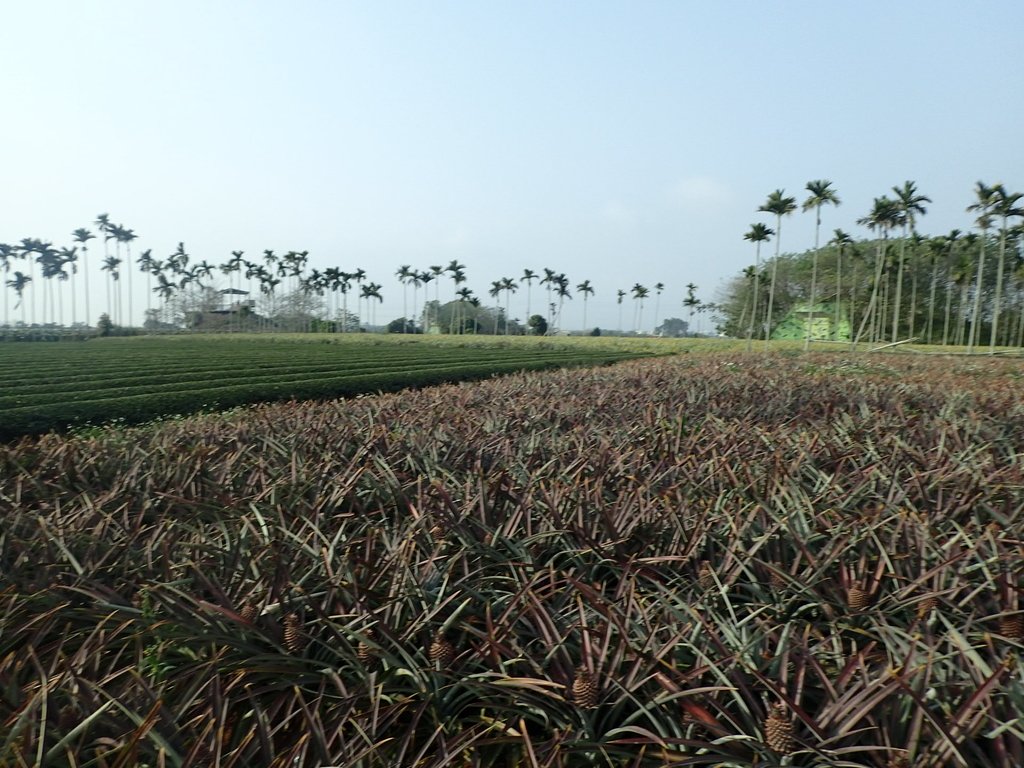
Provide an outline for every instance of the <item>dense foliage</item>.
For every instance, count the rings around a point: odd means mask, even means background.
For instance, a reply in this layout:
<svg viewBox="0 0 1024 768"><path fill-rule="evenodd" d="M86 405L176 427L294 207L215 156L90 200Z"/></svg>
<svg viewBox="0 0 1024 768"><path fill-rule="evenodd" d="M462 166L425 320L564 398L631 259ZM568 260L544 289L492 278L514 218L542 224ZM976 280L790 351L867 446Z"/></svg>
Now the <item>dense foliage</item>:
<svg viewBox="0 0 1024 768"><path fill-rule="evenodd" d="M998 273L992 266L992 254L999 251L998 237L991 237L987 245L989 268L982 273L979 286L977 270L981 247L979 237L956 238L914 238L904 245L903 296L897 319L897 336L901 339L913 337L925 343L966 345L970 344L975 297L980 301L975 346L990 344ZM837 318L831 327L839 327L840 321L849 322L855 335L860 330L862 341L891 341L898 256L901 244L897 239L883 244L866 239L845 244L841 252L835 244L821 248L817 271L819 310L823 316ZM770 327L774 335L793 309L808 303L814 253L810 250L800 253L784 253L779 257L777 289ZM1002 319L996 345L1024 347L1024 256L1019 251L1020 241L1012 240L1001 298ZM726 331L735 337L745 336L754 293L752 268L730 281L718 306ZM878 261L881 257L881 278L874 316L862 330L861 325L869 310ZM765 286L776 259L772 258L762 264L761 285Z"/></svg>
<svg viewBox="0 0 1024 768"><path fill-rule="evenodd" d="M1023 486L1021 370L1009 362L812 357L662 358L597 369L555 371L322 404L278 404L86 437L28 439L0 450L0 499L6 510L0 534L0 763L7 765L663 766L668 765L1004 766L1024 764L1021 579Z"/></svg>

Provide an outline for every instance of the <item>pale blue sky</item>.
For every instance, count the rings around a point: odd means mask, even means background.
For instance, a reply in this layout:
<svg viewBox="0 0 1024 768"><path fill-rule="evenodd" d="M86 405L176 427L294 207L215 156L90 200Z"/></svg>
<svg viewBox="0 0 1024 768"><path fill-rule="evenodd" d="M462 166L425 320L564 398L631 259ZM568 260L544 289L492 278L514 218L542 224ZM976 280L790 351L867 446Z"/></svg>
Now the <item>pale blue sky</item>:
<svg viewBox="0 0 1024 768"><path fill-rule="evenodd" d="M966 207L977 179L1023 189L1024 3L1019 0L896 2L455 2L347 2L11 0L0 6L4 41L0 85L4 116L0 147L0 242L36 237L70 245L70 233L104 212L140 235L136 247L164 258L182 239L194 259L222 263L232 250L310 250L310 267L364 268L385 289L378 322L401 315L401 290L393 275L399 265L467 264L468 286L484 298L492 280L546 267L595 284L587 325L617 326L615 290L665 282L659 315L683 317L684 284L695 281L703 300L713 300L722 282L753 261L752 247L741 239L767 194L779 186L802 201L807 180L832 179L844 204L824 214L824 226L864 234L855 223L877 197L909 178L934 200L919 227L930 234L971 226ZM783 224L782 250L802 250L813 245L813 215L797 214ZM564 326L578 327L582 308L577 298L565 308ZM524 315L525 294L513 299L513 316ZM137 278L136 315L145 301ZM644 324L653 325L652 301Z"/></svg>

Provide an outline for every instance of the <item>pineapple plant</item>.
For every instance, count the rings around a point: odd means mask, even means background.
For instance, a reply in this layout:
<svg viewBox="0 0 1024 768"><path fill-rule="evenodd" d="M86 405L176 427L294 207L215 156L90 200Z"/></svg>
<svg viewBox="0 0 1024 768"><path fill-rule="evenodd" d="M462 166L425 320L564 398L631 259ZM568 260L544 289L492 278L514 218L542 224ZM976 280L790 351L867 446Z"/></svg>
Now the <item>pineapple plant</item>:
<svg viewBox="0 0 1024 768"><path fill-rule="evenodd" d="M857 583L852 583L847 590L847 603L849 610L857 612L865 610L870 604L870 593Z"/></svg>
<svg viewBox="0 0 1024 768"><path fill-rule="evenodd" d="M288 614L284 620L284 628L283 632L284 644L289 653L298 654L303 650L305 643L301 633L301 621L298 615L294 612Z"/></svg>
<svg viewBox="0 0 1024 768"><path fill-rule="evenodd" d="M781 703L775 703L769 708L769 712L764 722L765 742L772 751L782 755L786 755L792 752L795 746L793 725L789 717L787 706Z"/></svg>
<svg viewBox="0 0 1024 768"><path fill-rule="evenodd" d="M571 689L573 701L582 709L591 709L596 707L598 702L598 686L596 676L584 665L580 665L575 671Z"/></svg>
<svg viewBox="0 0 1024 768"><path fill-rule="evenodd" d="M259 610L256 605L249 603L245 603L241 609L240 614L241 619L247 623L251 624L255 622L259 615Z"/></svg>
<svg viewBox="0 0 1024 768"><path fill-rule="evenodd" d="M428 649L428 657L432 665L437 668L444 669L453 663L457 654L454 644L442 633L438 632L433 638Z"/></svg>
<svg viewBox="0 0 1024 768"><path fill-rule="evenodd" d="M1011 640L1018 641L1024 640L1024 613L1010 613L999 616L999 633Z"/></svg>
<svg viewBox="0 0 1024 768"><path fill-rule="evenodd" d="M365 666L372 664L376 656L376 649L362 638L358 643L356 653L358 660ZM371 640L375 639L375 633L373 629L369 629L364 633L367 640Z"/></svg>

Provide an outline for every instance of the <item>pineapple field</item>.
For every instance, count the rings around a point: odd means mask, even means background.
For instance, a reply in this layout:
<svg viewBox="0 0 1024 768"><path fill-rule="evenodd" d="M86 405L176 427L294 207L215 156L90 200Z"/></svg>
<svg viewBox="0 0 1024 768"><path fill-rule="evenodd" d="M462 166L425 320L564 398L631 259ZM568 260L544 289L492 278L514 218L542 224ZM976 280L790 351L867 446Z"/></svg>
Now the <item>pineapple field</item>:
<svg viewBox="0 0 1024 768"><path fill-rule="evenodd" d="M629 360L612 366L552 370L325 402L260 404L140 427L22 438L0 449L0 766L294 766L560 768L579 766L1024 766L1024 524L1024 368L1013 360L919 356L726 354Z"/></svg>

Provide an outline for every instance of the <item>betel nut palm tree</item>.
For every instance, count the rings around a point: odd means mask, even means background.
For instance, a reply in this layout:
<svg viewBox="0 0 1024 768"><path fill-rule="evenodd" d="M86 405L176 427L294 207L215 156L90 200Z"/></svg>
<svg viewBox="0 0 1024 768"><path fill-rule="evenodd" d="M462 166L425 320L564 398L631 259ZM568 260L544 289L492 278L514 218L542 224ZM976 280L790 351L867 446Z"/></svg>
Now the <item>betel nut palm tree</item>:
<svg viewBox="0 0 1024 768"><path fill-rule="evenodd" d="M527 295L526 316L527 320L531 315L531 295L532 281L538 278L538 275L530 269L523 269L523 275L519 279L520 282L526 282L527 286Z"/></svg>
<svg viewBox="0 0 1024 768"><path fill-rule="evenodd" d="M658 326L657 320L660 315L660 297L665 288L664 282L657 282L654 286L655 293L654 328L655 331Z"/></svg>
<svg viewBox="0 0 1024 768"><path fill-rule="evenodd" d="M775 257L773 261L767 311L767 324L765 336L765 351L768 351L771 331L773 308L777 285L777 275L780 250L782 217L790 215L796 208L796 202L794 197L786 197L783 189L778 189L769 194L765 203L759 207L758 211L770 213L776 216L776 224Z"/></svg>
<svg viewBox="0 0 1024 768"><path fill-rule="evenodd" d="M685 286L687 290L687 294L683 301L683 305L688 308L688 315L690 328L688 329L689 335L694 336L696 335L693 325L693 313L697 310L701 303L696 294L698 287L695 283L691 282Z"/></svg>
<svg viewBox="0 0 1024 768"><path fill-rule="evenodd" d="M1008 193L1003 184L996 184L994 188L996 198L993 213L1001 219L995 292L993 303L993 315L990 339L990 354L994 354L997 342L1003 294L1006 246L1008 229L1008 220L1012 217L1024 217L1024 209L1019 204L1024 195L1023 193Z"/></svg>
<svg viewBox="0 0 1024 768"><path fill-rule="evenodd" d="M403 289L403 333L408 332L408 314L407 293L408 285L414 275L410 265L401 265L397 270L395 274Z"/></svg>
<svg viewBox="0 0 1024 768"><path fill-rule="evenodd" d="M509 335L510 309L511 294L518 290L518 284L514 278L508 277L504 277L500 280L501 288L505 293L506 297L505 312L505 336Z"/></svg>
<svg viewBox="0 0 1024 768"><path fill-rule="evenodd" d="M976 277L975 295L971 318L971 326L968 338L968 353L972 352L974 348L980 341L980 315L984 266L988 233L999 202L998 187L986 185L981 181L977 181L975 188L976 201L965 208L967 211L977 213L976 223L981 232L979 243L980 247Z"/></svg>
<svg viewBox="0 0 1024 768"><path fill-rule="evenodd" d="M16 256L16 251L14 247L5 243L0 243L0 268L4 276L4 317L3 324L5 328L9 325L9 293L6 289L6 275L10 273L12 263Z"/></svg>
<svg viewBox="0 0 1024 768"><path fill-rule="evenodd" d="M836 266L835 305L833 338L838 341L838 337L841 312L842 272L844 252L846 248L854 244L853 237L838 228L834 230L833 237L828 243L837 248ZM849 317L852 324L852 308Z"/></svg>
<svg viewBox="0 0 1024 768"><path fill-rule="evenodd" d="M802 206L803 212L814 209L816 218L815 229L815 241L812 259L812 268L808 312L809 321L805 324L804 345L804 352L808 351L812 332L813 320L817 298L817 278L819 255L819 239L821 220L821 208L827 204L835 206L840 205L840 200L832 186L832 182L825 180L814 180L808 182L805 188L809 194Z"/></svg>
<svg viewBox="0 0 1024 768"><path fill-rule="evenodd" d="M636 306L635 328L637 333L640 333L642 328L643 302L649 294L649 289L637 282L631 289Z"/></svg>
<svg viewBox="0 0 1024 768"><path fill-rule="evenodd" d="M583 302L583 315L582 330L586 332L587 324L587 302L589 296L594 295L595 291L591 284L590 279L584 280L576 285L577 292L582 296Z"/></svg>
<svg viewBox="0 0 1024 768"><path fill-rule="evenodd" d="M768 241L775 232L764 223L754 223L743 237L745 240L755 243L755 263L753 277L753 304L749 320L747 334L747 352L751 351L754 332L757 316L760 274L761 270L760 251L761 243Z"/></svg>
<svg viewBox="0 0 1024 768"><path fill-rule="evenodd" d="M858 219L858 224L866 226L879 236L876 241L876 250L875 273L872 292L859 329L852 339L851 345L855 347L869 321L874 319L878 301L878 295L883 273L889 232L894 228L901 225L903 216L902 210L899 204L885 195L874 199L871 212L866 216Z"/></svg>
<svg viewBox="0 0 1024 768"><path fill-rule="evenodd" d="M89 276L88 253L88 241L95 237L88 229L80 228L75 230L72 234L74 241L80 245L82 256L82 270L84 289L85 311L85 316L86 326L91 325L90 302Z"/></svg>
<svg viewBox="0 0 1024 768"><path fill-rule="evenodd" d="M901 224L903 231L900 244L896 277L896 289L893 312L891 341L896 342L898 338L898 328L901 315L902 287L908 230L912 234L915 230L915 220L917 215L924 215L926 211L922 203L931 203L930 198L918 193L915 182L906 180L901 188L893 186L892 190L896 196L895 203L901 214Z"/></svg>
<svg viewBox="0 0 1024 768"><path fill-rule="evenodd" d="M21 308L22 326L26 326L24 291L32 281L32 277L20 271L15 271L14 276L6 281L6 285L14 291L17 297L17 302L13 309Z"/></svg>

